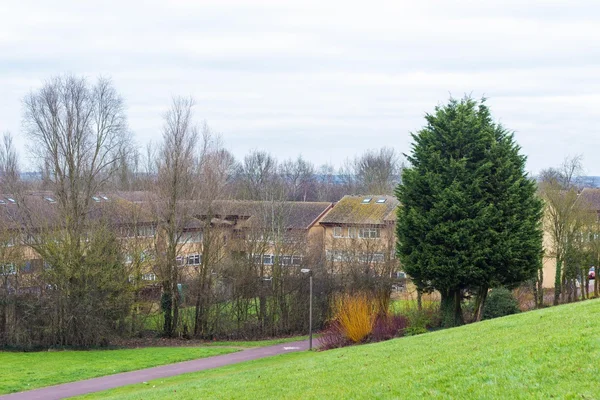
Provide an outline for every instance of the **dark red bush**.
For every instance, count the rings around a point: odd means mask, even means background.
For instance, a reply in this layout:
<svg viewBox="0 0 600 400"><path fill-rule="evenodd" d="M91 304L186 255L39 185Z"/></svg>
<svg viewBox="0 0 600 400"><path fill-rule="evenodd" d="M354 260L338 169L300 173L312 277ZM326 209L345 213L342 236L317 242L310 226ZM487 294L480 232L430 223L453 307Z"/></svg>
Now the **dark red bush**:
<svg viewBox="0 0 600 400"><path fill-rule="evenodd" d="M387 316L378 316L375 321L373 329L370 338L370 342L377 342L392 339L392 338L402 336L406 327L408 326L408 318L402 315L391 315Z"/></svg>
<svg viewBox="0 0 600 400"><path fill-rule="evenodd" d="M348 346L352 343L344 334L339 323L333 320L328 326L321 334L319 341L319 350L326 350Z"/></svg>

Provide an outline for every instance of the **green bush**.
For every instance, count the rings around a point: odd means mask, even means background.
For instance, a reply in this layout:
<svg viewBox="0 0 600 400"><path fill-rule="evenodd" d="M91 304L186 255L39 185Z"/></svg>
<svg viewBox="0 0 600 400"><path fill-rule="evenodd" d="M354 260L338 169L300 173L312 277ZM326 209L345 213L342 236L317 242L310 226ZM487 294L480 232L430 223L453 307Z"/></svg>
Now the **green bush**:
<svg viewBox="0 0 600 400"><path fill-rule="evenodd" d="M429 332L428 331L425 327L419 326L410 326L404 329L404 336L413 336L425 333Z"/></svg>
<svg viewBox="0 0 600 400"><path fill-rule="evenodd" d="M484 306L483 315L483 319L490 319L504 316L519 313L520 311L518 302L513 295L511 291L505 288L493 288L489 294Z"/></svg>

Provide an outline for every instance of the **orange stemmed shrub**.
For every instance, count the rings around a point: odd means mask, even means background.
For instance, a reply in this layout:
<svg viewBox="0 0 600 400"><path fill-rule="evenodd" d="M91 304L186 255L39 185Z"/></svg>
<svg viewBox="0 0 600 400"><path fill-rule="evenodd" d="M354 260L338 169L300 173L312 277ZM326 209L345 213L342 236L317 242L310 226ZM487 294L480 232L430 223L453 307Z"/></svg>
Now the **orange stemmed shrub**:
<svg viewBox="0 0 600 400"><path fill-rule="evenodd" d="M367 336L371 334L377 313L377 308L376 303L371 297L364 293L353 294L355 295L343 294L335 297L333 307L334 319L339 325L341 332L354 343L362 342Z"/></svg>

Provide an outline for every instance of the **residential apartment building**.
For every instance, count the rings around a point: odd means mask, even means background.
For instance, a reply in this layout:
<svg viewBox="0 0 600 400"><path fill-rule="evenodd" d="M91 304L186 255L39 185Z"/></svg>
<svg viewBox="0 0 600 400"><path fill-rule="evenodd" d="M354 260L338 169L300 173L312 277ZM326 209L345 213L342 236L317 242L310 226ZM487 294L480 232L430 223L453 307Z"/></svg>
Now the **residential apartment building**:
<svg viewBox="0 0 600 400"><path fill-rule="evenodd" d="M320 220L320 224L324 229L324 250L328 268L332 273L343 270L354 269L381 275L391 275L399 271L399 266L395 257L395 232L396 210L399 204L395 197L380 195L367 195L363 196L345 196Z"/></svg>

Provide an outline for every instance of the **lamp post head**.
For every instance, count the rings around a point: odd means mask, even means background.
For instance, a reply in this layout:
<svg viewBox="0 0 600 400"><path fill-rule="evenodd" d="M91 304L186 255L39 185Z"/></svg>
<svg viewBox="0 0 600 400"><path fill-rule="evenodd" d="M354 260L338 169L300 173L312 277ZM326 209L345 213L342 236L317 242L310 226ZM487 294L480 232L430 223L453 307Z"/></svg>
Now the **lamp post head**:
<svg viewBox="0 0 600 400"><path fill-rule="evenodd" d="M299 272L304 273L310 273L311 271L311 269L304 268Z"/></svg>

